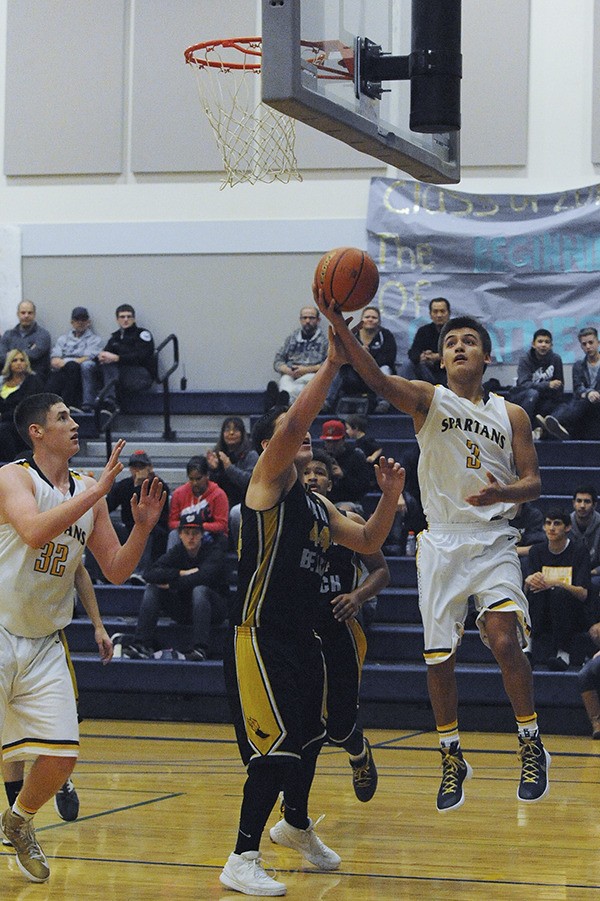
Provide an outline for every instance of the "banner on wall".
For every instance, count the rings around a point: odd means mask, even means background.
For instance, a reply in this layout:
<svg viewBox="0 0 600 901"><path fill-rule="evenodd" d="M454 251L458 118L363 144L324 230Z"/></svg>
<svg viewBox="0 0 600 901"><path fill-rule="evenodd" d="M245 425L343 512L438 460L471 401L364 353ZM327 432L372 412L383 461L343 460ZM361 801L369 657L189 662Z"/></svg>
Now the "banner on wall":
<svg viewBox="0 0 600 901"><path fill-rule="evenodd" d="M16 309L22 298L21 256L21 231L19 227L5 225L0 227L0 332L13 327L17 323Z"/></svg>
<svg viewBox="0 0 600 901"><path fill-rule="evenodd" d="M555 194L529 195L478 195L413 181L375 178L371 182L367 223L369 251L378 264L381 279L378 300L384 325L392 330L398 343L398 361L404 360L417 328L430 321L428 307L430 299L441 296L449 299L453 315L473 315L491 331L494 362L514 364L530 345L534 331L543 326L553 333L554 350L568 364L582 357L576 334L585 325L600 327L600 184Z"/></svg>

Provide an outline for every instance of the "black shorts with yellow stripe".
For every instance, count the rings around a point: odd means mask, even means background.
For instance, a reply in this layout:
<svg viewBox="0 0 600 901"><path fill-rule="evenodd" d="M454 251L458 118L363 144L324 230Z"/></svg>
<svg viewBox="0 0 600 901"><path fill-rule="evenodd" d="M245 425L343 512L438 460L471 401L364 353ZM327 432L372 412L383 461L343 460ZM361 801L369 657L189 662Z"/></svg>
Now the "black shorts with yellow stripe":
<svg viewBox="0 0 600 901"><path fill-rule="evenodd" d="M339 744L347 740L356 725L361 677L367 646L366 638L360 625L355 618L342 623L335 622L331 616L332 623L326 627L319 630L322 645L326 671L326 718L328 738L335 743Z"/></svg>
<svg viewBox="0 0 600 901"><path fill-rule="evenodd" d="M271 630L247 626L237 626L231 633L224 659L227 690L241 756L246 765L265 756L282 755L300 757L304 746L324 738L324 668L320 640L312 633L299 637L275 635Z"/></svg>

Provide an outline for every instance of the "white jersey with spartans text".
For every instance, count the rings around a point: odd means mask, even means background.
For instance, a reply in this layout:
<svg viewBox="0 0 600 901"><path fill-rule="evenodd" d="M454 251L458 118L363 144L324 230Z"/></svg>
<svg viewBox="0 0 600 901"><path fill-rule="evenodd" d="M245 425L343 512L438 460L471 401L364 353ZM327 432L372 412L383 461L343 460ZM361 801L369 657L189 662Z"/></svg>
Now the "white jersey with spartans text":
<svg viewBox="0 0 600 901"><path fill-rule="evenodd" d="M72 620L74 597L74 575L81 559L94 522L93 510L89 510L70 527L42 548L34 549L25 544L11 524L0 524L0 624L15 636L40 638L65 627ZM41 513L56 507L85 489L84 478L74 470L69 471L69 490L65 495L52 485L32 462L20 461L16 465L23 466L32 478L38 508Z"/></svg>
<svg viewBox="0 0 600 901"><path fill-rule="evenodd" d="M453 391L438 385L435 389L426 420L417 435L420 451L418 474L423 509L429 524L489 522L494 519L511 519L517 514L518 504L501 502L486 506L475 507L465 501L466 497L477 493L489 483L487 476L488 471L502 484L513 484L517 479L512 450L512 430L504 398L492 394L476 403L456 395Z"/></svg>

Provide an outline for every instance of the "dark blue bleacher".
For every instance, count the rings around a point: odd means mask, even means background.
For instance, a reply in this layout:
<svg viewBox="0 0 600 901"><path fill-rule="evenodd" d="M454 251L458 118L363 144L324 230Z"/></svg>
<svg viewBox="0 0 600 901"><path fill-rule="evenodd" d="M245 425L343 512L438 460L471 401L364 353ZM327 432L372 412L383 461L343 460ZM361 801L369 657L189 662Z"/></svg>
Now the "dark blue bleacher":
<svg viewBox="0 0 600 901"><path fill-rule="evenodd" d="M68 630L81 692L81 708L84 716L143 718L201 721L228 721L221 659L222 633L216 632L212 653L218 655L205 663L118 660L103 668L94 652L93 630L85 618L77 618ZM377 617L370 630L368 655L363 674L361 712L365 725L413 728L434 728L428 700L416 584L416 570L414 558L396 557L388 559L393 583L380 595ZM475 630L467 630L457 656L461 724L465 729L514 730L514 719L504 692L499 671ZM556 503L570 510L572 493L577 485L590 481L597 484L595 461L599 459L600 442L542 440L536 444L542 476L543 494L538 503L543 510ZM555 674L541 669L533 672L537 707L545 731L586 734L590 731L581 703L575 670ZM131 586L97 586L100 608L109 632L133 632L142 589ZM371 432L381 440L385 453L400 458L415 446L411 419L399 413L371 418ZM261 411L262 395L237 395L237 403L227 396L196 398L193 392L183 392L173 411L192 403L194 412L230 413L233 408L254 420ZM181 646L185 629L163 620L159 630L161 646ZM310 432L318 439L325 416L318 417ZM374 492L365 500L368 513L374 508L378 495Z"/></svg>

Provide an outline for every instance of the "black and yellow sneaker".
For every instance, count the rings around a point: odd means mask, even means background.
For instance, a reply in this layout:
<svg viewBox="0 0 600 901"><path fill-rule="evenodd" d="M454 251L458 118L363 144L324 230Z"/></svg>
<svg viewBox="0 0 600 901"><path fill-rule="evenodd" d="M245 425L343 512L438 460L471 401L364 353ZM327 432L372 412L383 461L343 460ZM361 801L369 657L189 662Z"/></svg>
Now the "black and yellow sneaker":
<svg viewBox="0 0 600 901"><path fill-rule="evenodd" d="M359 801L364 802L368 802L374 795L377 787L378 779L378 773L373 758L369 741L364 737L365 752L362 758L355 762L350 759L350 763L353 771L352 776L353 787L355 794Z"/></svg>
<svg viewBox="0 0 600 901"><path fill-rule="evenodd" d="M464 802L463 784L466 779L470 779L472 775L472 768L463 757L458 741L455 741L447 748L441 748L442 760L442 778L436 804L438 811L443 813L461 806Z"/></svg>
<svg viewBox="0 0 600 901"><path fill-rule="evenodd" d="M535 737L525 739L519 736L519 745L518 756L521 762L521 776L517 794L518 799L525 802L534 802L542 799L549 791L548 771L551 759L550 755L546 750L538 733Z"/></svg>

